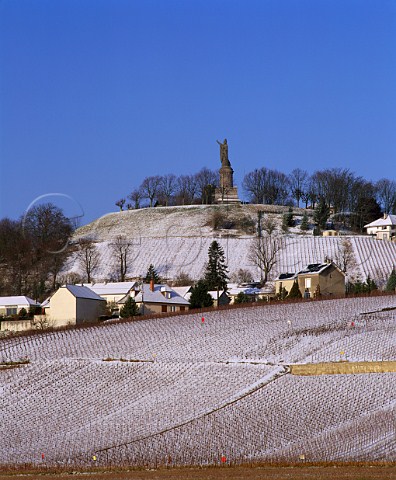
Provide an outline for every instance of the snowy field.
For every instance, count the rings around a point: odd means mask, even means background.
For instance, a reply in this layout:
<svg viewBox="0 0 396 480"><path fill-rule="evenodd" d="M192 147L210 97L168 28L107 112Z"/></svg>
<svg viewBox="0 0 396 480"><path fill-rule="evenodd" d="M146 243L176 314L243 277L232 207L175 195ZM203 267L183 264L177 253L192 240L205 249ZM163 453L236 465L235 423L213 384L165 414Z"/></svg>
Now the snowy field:
<svg viewBox="0 0 396 480"><path fill-rule="evenodd" d="M98 326L85 329L44 333L36 336L7 338L0 341L0 361L7 362L28 358L31 363L12 369L0 370L1 423L0 428L0 464L35 463L78 465L199 465L218 464L225 458L228 463L242 463L248 461L298 461L300 454L313 461L396 460L395 410L396 402L396 373L299 377L288 374L289 364L326 361L396 360L396 295L266 306L206 312L203 323L199 312L182 316Z"/></svg>
<svg viewBox="0 0 396 480"><path fill-rule="evenodd" d="M194 280L200 278L204 270L210 243L215 239L221 244L224 250L230 274L237 272L240 268L249 269L256 280L260 280L260 274L249 258L249 250L252 243L253 235L237 229L231 230L213 230L211 220L217 208L226 219L249 219L256 223L258 206L246 205L242 206L197 206L135 210L109 214L78 230L75 239L85 237L93 239L97 244L100 254L100 266L94 275L96 281L118 279L118 272L114 254L111 246L117 236L122 235L131 246L128 261L127 276L133 278L144 276L152 263L163 278L173 278L182 272L188 273ZM277 262L271 274L273 280L279 273L299 271L310 263L323 263L326 257L336 261L340 254L342 241L346 238L351 242L354 257L348 269L348 277L354 281L359 279L365 281L369 274L381 287L385 283L396 261L396 243L381 241L365 236L315 237L310 234L302 235L298 225L284 237L284 248L279 252ZM284 207L265 206L266 210L274 213L265 213L265 218L270 217L280 226L282 216L281 212L288 209ZM69 259L62 273L74 272L83 274L75 253ZM301 215L295 217L298 223L301 219Z"/></svg>

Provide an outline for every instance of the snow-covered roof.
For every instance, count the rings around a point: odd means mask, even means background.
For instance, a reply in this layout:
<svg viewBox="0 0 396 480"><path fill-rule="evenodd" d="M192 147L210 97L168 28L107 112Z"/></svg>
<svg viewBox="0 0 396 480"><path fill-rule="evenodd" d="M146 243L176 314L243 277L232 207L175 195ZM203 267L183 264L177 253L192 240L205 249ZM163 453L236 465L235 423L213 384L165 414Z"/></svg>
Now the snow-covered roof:
<svg viewBox="0 0 396 480"><path fill-rule="evenodd" d="M181 286L177 287L172 287L173 290L179 295L184 298L186 298L186 294L190 291L192 287L190 286Z"/></svg>
<svg viewBox="0 0 396 480"><path fill-rule="evenodd" d="M22 305L31 306L40 306L40 304L29 297L25 296L10 296L6 297L0 297L0 306L13 306L17 305L18 306Z"/></svg>
<svg viewBox="0 0 396 480"><path fill-rule="evenodd" d="M132 288L136 285L136 282L132 281L128 282L120 282L98 283L91 283L81 284L81 286L85 286L94 292L99 295L111 295L111 294L115 295L120 294L125 295L130 292Z"/></svg>
<svg viewBox="0 0 396 480"><path fill-rule="evenodd" d="M235 287L229 288L227 293L232 296L236 296L237 295L241 292L246 294L247 295L257 295L263 292L262 291L261 289L256 287L245 287L237 286Z"/></svg>
<svg viewBox="0 0 396 480"><path fill-rule="evenodd" d="M297 274L295 273L291 273L287 272L285 273L281 273L276 280L290 280L296 278Z"/></svg>
<svg viewBox="0 0 396 480"><path fill-rule="evenodd" d="M331 265L331 263L326 263L318 264L320 263L316 263L314 264L310 264L306 267L298 272L298 275L310 274L315 273L320 273Z"/></svg>
<svg viewBox="0 0 396 480"><path fill-rule="evenodd" d="M217 301L217 293L219 297L219 298L226 292L223 290L219 290L219 292L216 291L218 290L213 290L215 291L209 291L207 292L211 295L212 299Z"/></svg>
<svg viewBox="0 0 396 480"><path fill-rule="evenodd" d="M187 305L189 305L189 303L186 299L182 297L167 285L163 284L154 284L154 291L151 291L150 284L143 284L143 301L142 298L142 294L141 290L136 296L135 299L136 303L141 303L142 301L145 303L153 303ZM162 290L170 294L170 298L168 298L161 293L161 290L164 286L166 290Z"/></svg>
<svg viewBox="0 0 396 480"><path fill-rule="evenodd" d="M66 288L71 294L77 298L82 298L96 300L105 301L105 300L94 292L89 288L85 286L75 285L66 285L59 288Z"/></svg>
<svg viewBox="0 0 396 480"><path fill-rule="evenodd" d="M365 225L364 228L373 227L392 226L396 226L396 215L391 215L389 214L368 224Z"/></svg>
<svg viewBox="0 0 396 480"><path fill-rule="evenodd" d="M316 263L308 264L305 268L301 270L297 273L284 273L280 274L276 280L280 281L285 280L289 280L296 279L298 275L318 274L322 273L326 269L332 266L336 268L341 272L341 271L334 263L331 262L327 263Z"/></svg>

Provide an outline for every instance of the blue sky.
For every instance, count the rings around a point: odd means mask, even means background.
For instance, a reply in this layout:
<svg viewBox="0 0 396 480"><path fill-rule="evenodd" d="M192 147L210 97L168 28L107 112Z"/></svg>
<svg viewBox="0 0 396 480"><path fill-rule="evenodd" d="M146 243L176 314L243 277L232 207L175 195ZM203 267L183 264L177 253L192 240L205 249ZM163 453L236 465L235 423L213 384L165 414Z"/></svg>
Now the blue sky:
<svg viewBox="0 0 396 480"><path fill-rule="evenodd" d="M396 1L378 0L82 0L1 0L0 5L0 217L17 218L40 195L65 209L67 215L82 215L85 223L116 209L114 202L132 191L146 176L167 173L183 174L194 173L203 167L220 168L217 140L229 139L229 155L239 188L245 173L261 167L276 168L286 173L297 167L309 170L333 167L346 167L368 179L395 178L396 134Z"/></svg>

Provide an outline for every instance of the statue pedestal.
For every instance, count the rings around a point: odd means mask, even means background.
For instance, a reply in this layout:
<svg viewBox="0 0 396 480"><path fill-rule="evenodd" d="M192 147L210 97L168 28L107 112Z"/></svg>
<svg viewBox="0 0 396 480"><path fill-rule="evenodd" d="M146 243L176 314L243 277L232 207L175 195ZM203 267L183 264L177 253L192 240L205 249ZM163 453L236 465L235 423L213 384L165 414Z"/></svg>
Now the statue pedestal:
<svg viewBox="0 0 396 480"><path fill-rule="evenodd" d="M217 188L215 189L214 198L214 203L219 204L238 204L242 203L238 196L237 187L224 187L222 188Z"/></svg>

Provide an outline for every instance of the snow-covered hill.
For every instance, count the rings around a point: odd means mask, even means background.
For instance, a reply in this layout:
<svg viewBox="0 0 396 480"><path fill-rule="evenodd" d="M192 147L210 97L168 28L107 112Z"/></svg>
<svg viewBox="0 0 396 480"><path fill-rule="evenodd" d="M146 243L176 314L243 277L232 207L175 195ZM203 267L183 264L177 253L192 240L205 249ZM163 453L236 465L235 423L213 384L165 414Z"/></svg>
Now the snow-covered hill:
<svg viewBox="0 0 396 480"><path fill-rule="evenodd" d="M287 207L254 205L204 206L166 207L126 211L108 214L92 223L77 230L74 239L89 238L96 242L101 256L101 265L94 274L96 281L115 279L119 278L113 250L111 246L117 236L122 236L132 245L128 260L127 277L137 278L145 274L149 265L153 264L163 278L173 278L182 272L188 273L193 279L197 279L202 275L210 243L215 239L223 246L231 274L242 268L250 270L256 280L260 278L259 272L249 259L249 249L257 227L258 212L263 211L263 218L272 218L280 228L283 213L287 211ZM285 246L279 253L277 263L271 273L272 278L285 271L291 272L301 269L310 263L322 263L327 256L337 262L345 237L351 241L354 258L349 267L348 274L351 279L365 280L368 274L382 286L396 263L396 243L379 241L366 236L314 237L312 233L302 234L299 227L304 209L295 209L297 224L285 237ZM83 273L75 254L68 259L63 274L70 272Z"/></svg>
<svg viewBox="0 0 396 480"><path fill-rule="evenodd" d="M327 361L367 361L396 360L396 296L306 302L297 304L280 304L207 312L203 323L199 312L181 316L125 323L116 323L77 330L50 332L28 337L17 337L0 340L0 360L9 362L28 358L31 362L14 369L0 370L0 403L2 418L0 425L0 464L43 463L49 465L198 465L217 464L225 457L227 463L275 461L298 462L302 453L308 461L396 461L396 441L394 433L394 413L396 405L395 373L298 377L288 373L288 364Z"/></svg>

